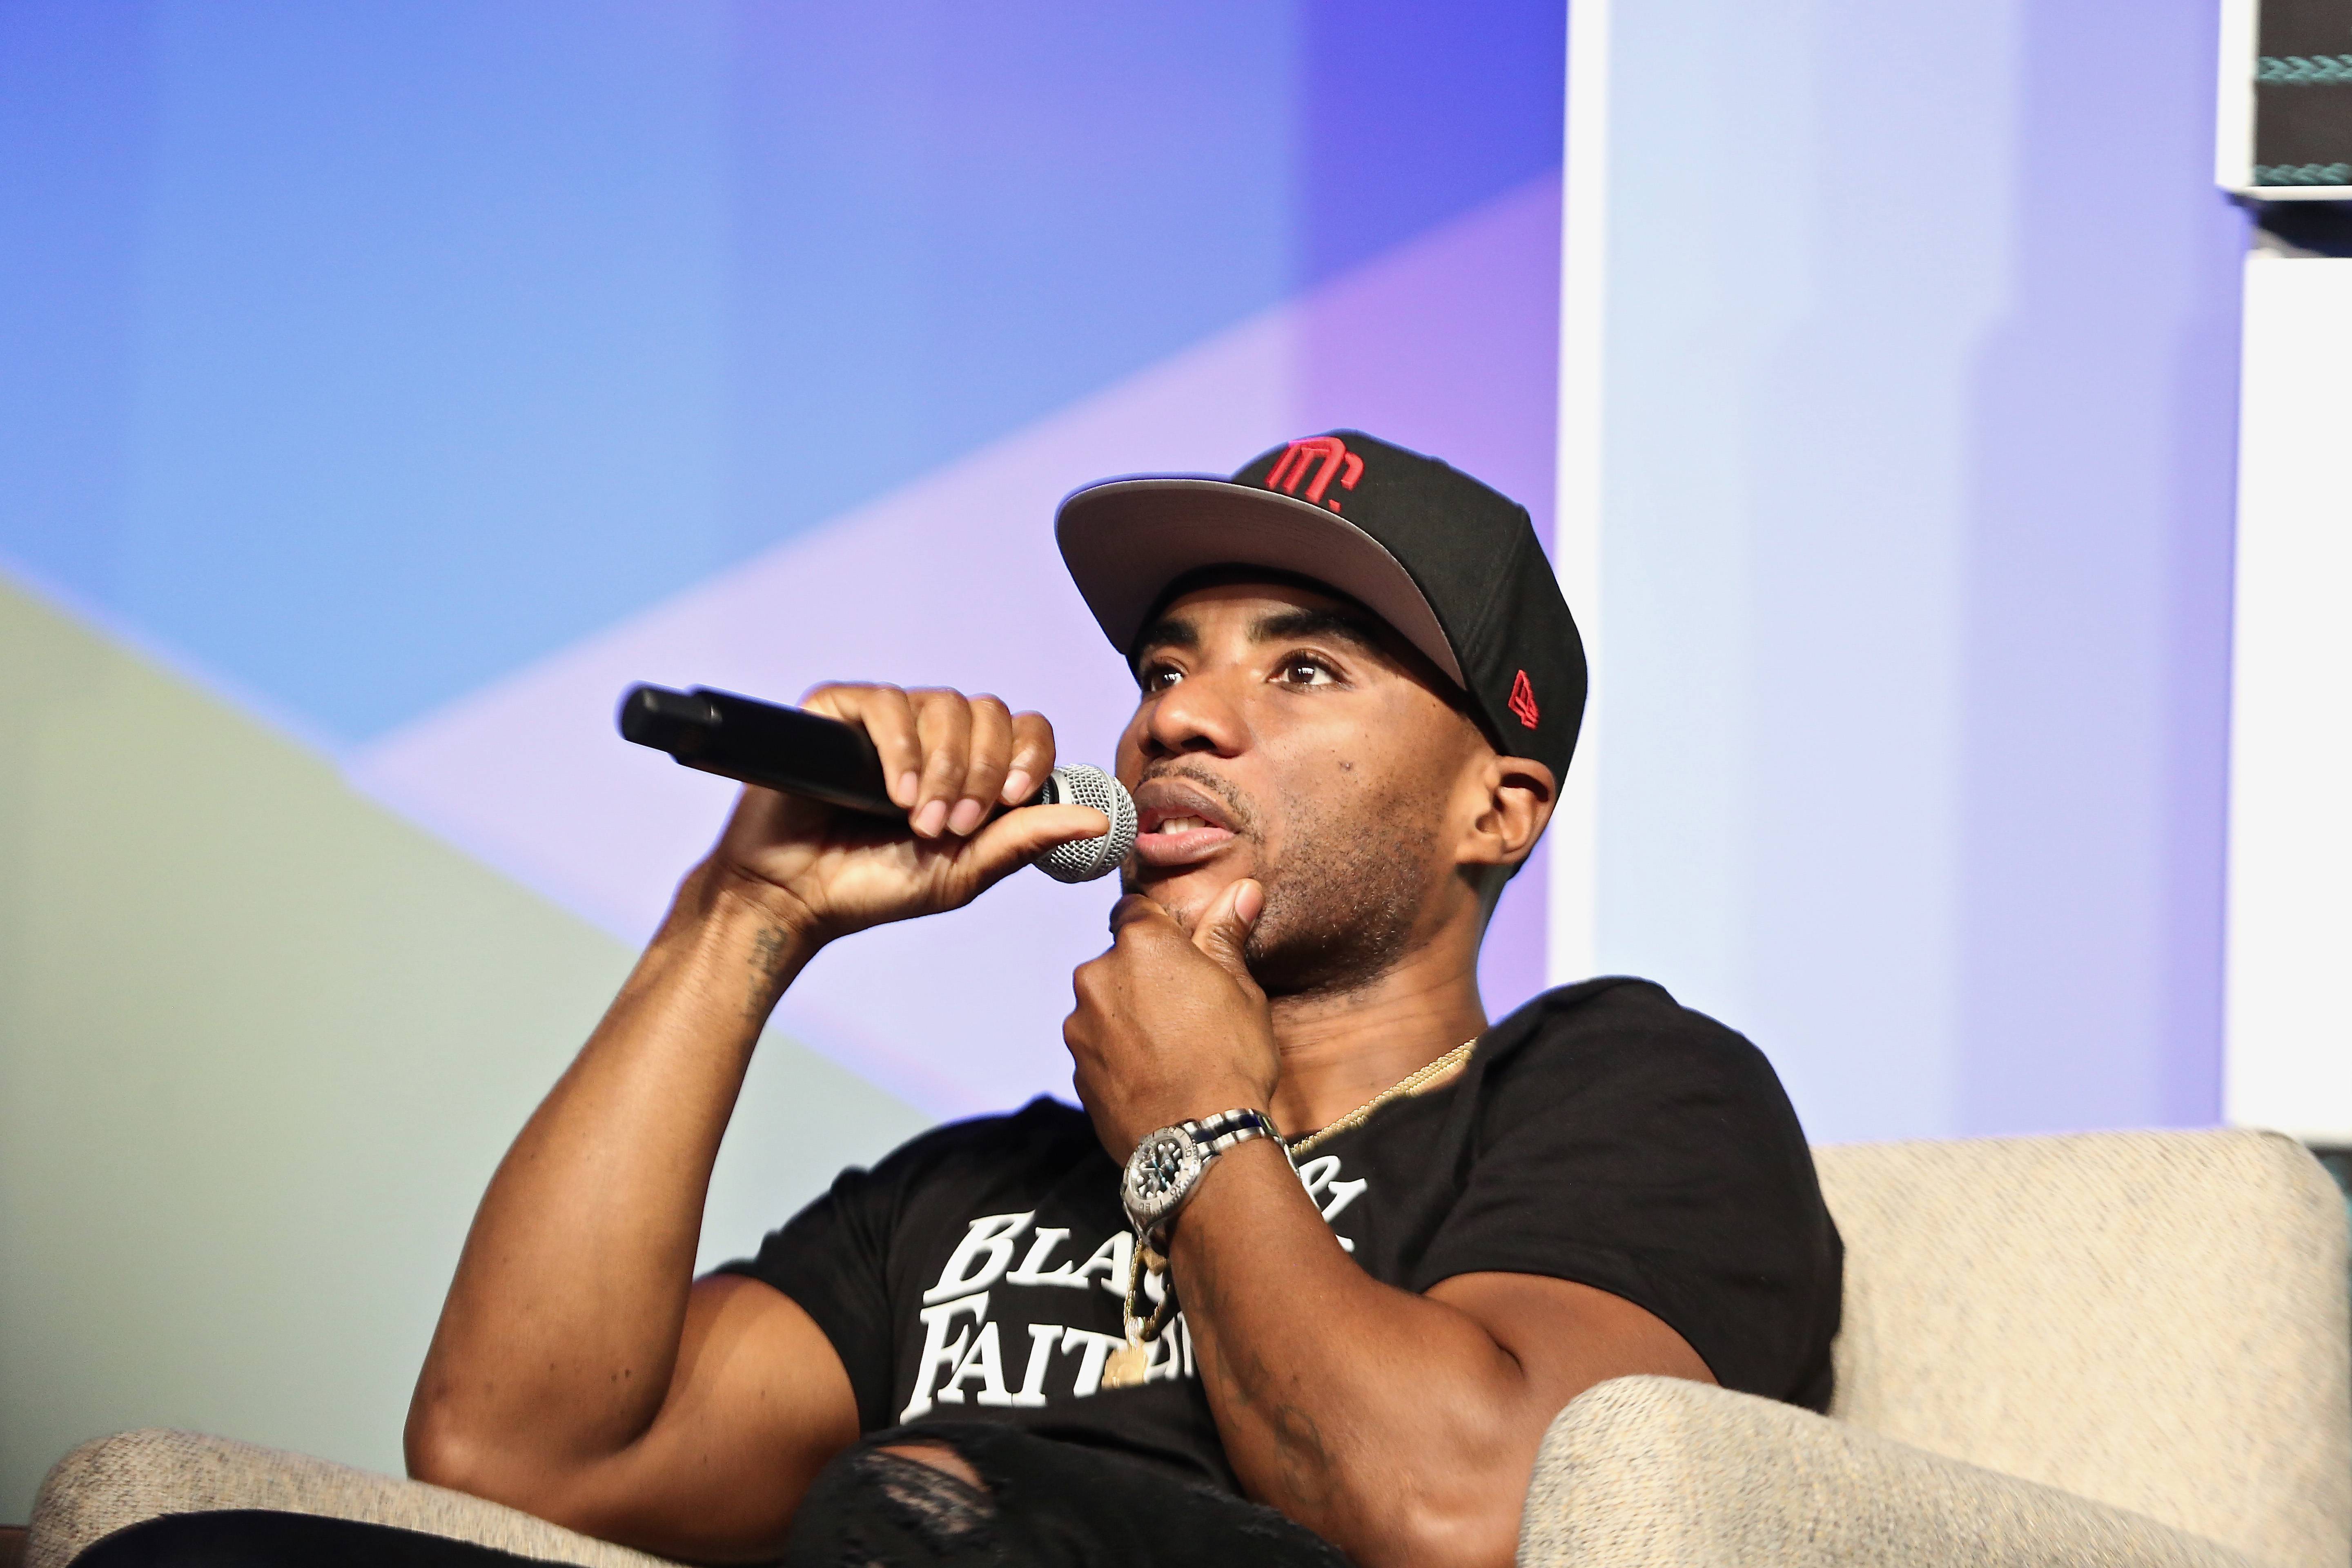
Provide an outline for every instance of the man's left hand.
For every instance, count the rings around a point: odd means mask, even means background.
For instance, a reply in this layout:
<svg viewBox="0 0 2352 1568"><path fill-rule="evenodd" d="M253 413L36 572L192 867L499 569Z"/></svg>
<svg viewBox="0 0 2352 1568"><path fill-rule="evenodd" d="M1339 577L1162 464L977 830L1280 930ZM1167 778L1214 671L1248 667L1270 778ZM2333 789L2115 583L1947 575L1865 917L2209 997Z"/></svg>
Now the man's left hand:
<svg viewBox="0 0 2352 1568"><path fill-rule="evenodd" d="M1248 932L1264 907L1264 889L1244 878L1217 896L1189 935L1161 906L1143 895L1129 894L1112 910L1113 946L1074 973L1076 1005L1065 1025L1065 1040L1075 1060L1075 1086L1107 1151L1123 1163L1145 1134L1161 1126L1241 1108L1267 1109L1279 1066L1266 998L1247 970L1243 954Z"/></svg>

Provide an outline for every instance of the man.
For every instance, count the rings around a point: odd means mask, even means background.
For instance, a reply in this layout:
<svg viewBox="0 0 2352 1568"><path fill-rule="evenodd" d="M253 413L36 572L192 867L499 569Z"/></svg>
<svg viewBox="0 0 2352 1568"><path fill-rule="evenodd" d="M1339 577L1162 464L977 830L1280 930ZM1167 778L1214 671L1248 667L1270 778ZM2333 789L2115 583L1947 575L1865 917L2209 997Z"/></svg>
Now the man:
<svg viewBox="0 0 2352 1568"><path fill-rule="evenodd" d="M1476 951L1496 895L1544 830L1573 746L1585 693L1581 647L1523 510L1443 464L1346 430L1268 452L1234 477L1107 482L1067 500L1057 530L1074 579L1139 687L1116 762L1141 818L1108 952L1078 966L1066 1032L1082 1111L1054 1102L938 1130L835 1184L741 1264L691 1280L708 1176L753 1046L776 999L823 946L872 925L960 907L1052 845L1103 833L1103 816L1076 805L1019 808L1055 761L1045 720L950 691L831 685L807 700L871 736L909 821L900 827L751 788L592 1039L519 1138L483 1200L421 1378L407 1433L414 1474L678 1557L820 1563L1233 1561L1489 1565L1509 1562L1538 1443L1560 1406L1604 1378L1657 1373L1822 1405L1841 1258L1800 1131L1769 1065L1746 1041L1639 981L1595 981L1548 994L1490 1029L1475 987Z"/></svg>

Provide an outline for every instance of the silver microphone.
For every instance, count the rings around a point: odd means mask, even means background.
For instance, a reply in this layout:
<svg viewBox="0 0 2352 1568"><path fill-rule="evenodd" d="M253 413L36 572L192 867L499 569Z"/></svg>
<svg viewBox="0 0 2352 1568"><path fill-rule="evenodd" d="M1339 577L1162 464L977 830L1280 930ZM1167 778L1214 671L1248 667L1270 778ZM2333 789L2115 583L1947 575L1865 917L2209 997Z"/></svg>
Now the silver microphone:
<svg viewBox="0 0 2352 1568"><path fill-rule="evenodd" d="M877 816L902 818L907 815L889 798L878 756L863 730L835 719L707 688L681 691L642 683L625 693L617 718L623 738L668 753L682 765ZM1095 879L1117 869L1135 847L1138 811L1129 792L1112 775L1087 764L1055 768L1045 784L1024 805L1069 804L1092 807L1108 817L1111 828L1101 837L1071 841L1045 851L1034 863L1049 876L1068 884Z"/></svg>
<svg viewBox="0 0 2352 1568"><path fill-rule="evenodd" d="M1055 767L1039 796L1029 804L1066 804L1090 807L1104 813L1110 822L1110 830L1100 837L1069 841L1047 850L1035 860L1035 867L1058 881L1073 884L1095 879L1118 869L1134 847L1138 830L1138 811L1131 795L1117 779L1100 769L1085 763Z"/></svg>

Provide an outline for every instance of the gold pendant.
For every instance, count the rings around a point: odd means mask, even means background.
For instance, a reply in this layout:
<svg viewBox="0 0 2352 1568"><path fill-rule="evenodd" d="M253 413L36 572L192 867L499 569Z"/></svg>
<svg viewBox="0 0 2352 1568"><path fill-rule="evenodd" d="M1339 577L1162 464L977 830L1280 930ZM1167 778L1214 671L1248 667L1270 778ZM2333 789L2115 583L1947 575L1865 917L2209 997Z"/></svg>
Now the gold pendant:
<svg viewBox="0 0 2352 1568"><path fill-rule="evenodd" d="M1146 1382L1150 1361L1150 1346L1139 1339L1130 1336L1126 1343L1108 1356L1099 1384L1105 1388L1122 1388L1140 1386Z"/></svg>

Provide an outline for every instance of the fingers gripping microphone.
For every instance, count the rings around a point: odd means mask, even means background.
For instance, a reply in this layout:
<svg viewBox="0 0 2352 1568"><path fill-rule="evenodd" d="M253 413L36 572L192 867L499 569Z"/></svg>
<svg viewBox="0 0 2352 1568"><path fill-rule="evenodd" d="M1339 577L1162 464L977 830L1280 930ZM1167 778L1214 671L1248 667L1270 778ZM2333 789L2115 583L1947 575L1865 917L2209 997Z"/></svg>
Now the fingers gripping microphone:
<svg viewBox="0 0 2352 1568"><path fill-rule="evenodd" d="M1043 788L1028 804L1063 804L1091 807L1103 813L1111 826L1101 837L1069 841L1054 847L1040 856L1034 863L1047 875L1067 884L1092 880L1117 871L1134 847L1139 829L1138 809L1129 791L1110 773L1087 763L1055 767Z"/></svg>
<svg viewBox="0 0 2352 1568"><path fill-rule="evenodd" d="M622 700L617 721L624 739L667 752L681 765L876 816L904 819L905 812L890 800L878 755L860 728L824 716L705 688L681 691L641 683L630 689ZM1117 869L1133 847L1139 824L1134 801L1119 782L1100 769L1078 763L1054 768L1044 787L1024 805L1078 805L1102 811L1111 824L1107 835L1055 846L1034 861L1046 874L1067 884L1091 880Z"/></svg>

